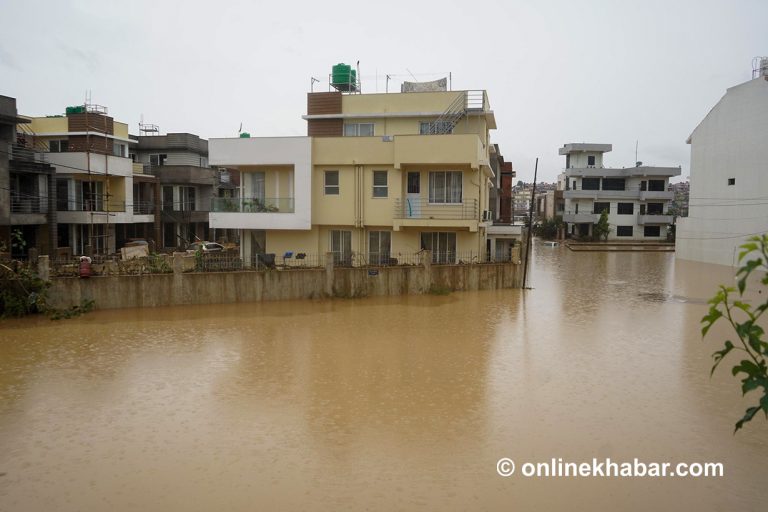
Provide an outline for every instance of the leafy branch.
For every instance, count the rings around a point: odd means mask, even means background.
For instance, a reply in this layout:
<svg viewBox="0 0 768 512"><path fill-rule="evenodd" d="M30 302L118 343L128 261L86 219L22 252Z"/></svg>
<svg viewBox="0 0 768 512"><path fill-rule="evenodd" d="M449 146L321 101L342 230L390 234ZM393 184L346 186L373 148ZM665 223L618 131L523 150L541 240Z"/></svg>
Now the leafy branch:
<svg viewBox="0 0 768 512"><path fill-rule="evenodd" d="M759 324L759 320L768 307L768 297L764 303L754 306L743 300L749 278L754 272L763 273L760 281L763 287L768 286L768 235L751 237L741 248L739 259L740 266L736 274L737 280L737 288L720 286L716 295L709 301L710 307L708 313L702 319L702 337L706 336L711 327L720 319L724 319L730 324L738 338L737 342L726 340L722 349L713 353L714 363L710 373L710 377L727 355L734 351L743 352L744 358L730 370L733 376L740 376L743 395L751 391L763 391L758 404L747 409L744 415L735 425L734 433L743 427L745 423L751 421L758 411L762 410L768 419L768 367L765 360L768 355L768 343L764 339L765 331ZM738 290L738 298L730 299Z"/></svg>

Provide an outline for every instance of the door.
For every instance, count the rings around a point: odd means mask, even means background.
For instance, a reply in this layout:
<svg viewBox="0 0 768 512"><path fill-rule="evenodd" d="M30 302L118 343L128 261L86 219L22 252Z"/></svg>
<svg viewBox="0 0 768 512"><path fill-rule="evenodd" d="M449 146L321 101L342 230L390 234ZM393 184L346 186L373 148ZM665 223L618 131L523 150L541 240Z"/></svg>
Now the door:
<svg viewBox="0 0 768 512"><path fill-rule="evenodd" d="M421 197L420 192L420 172L407 172L407 188L405 210L405 218L419 218L420 216Z"/></svg>

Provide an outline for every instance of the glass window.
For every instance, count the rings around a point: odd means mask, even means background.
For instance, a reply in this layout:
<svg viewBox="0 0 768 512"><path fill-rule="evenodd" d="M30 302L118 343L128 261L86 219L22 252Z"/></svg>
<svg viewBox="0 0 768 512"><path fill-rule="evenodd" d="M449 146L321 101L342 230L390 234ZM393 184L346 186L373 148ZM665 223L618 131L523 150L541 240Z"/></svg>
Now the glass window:
<svg viewBox="0 0 768 512"><path fill-rule="evenodd" d="M648 203L647 205L647 209L648 215L663 215L664 203Z"/></svg>
<svg viewBox="0 0 768 512"><path fill-rule="evenodd" d="M334 264L339 265L351 265L352 258L351 253L351 231L337 230L330 230L330 247L334 260Z"/></svg>
<svg viewBox="0 0 768 512"><path fill-rule="evenodd" d="M594 202L593 207L593 213L596 214L600 214L604 211L610 213L610 202Z"/></svg>
<svg viewBox="0 0 768 512"><path fill-rule="evenodd" d="M594 166L595 164L595 157L594 155L591 155L587 156L587 165L590 166Z"/></svg>
<svg viewBox="0 0 768 512"><path fill-rule="evenodd" d="M618 214L623 215L629 215L633 214L633 210L634 204L632 203L618 203Z"/></svg>
<svg viewBox="0 0 768 512"><path fill-rule="evenodd" d="M420 122L419 132L421 135L438 134L451 134L453 127L451 123L446 121L436 121L434 122Z"/></svg>
<svg viewBox="0 0 768 512"><path fill-rule="evenodd" d="M374 136L374 123L345 123L344 126L344 136Z"/></svg>
<svg viewBox="0 0 768 512"><path fill-rule="evenodd" d="M68 152L68 140L50 140L49 143L49 152Z"/></svg>
<svg viewBox="0 0 768 512"><path fill-rule="evenodd" d="M456 232L425 232L421 234L421 249L432 251L432 263L455 263L456 259Z"/></svg>
<svg viewBox="0 0 768 512"><path fill-rule="evenodd" d="M658 226L645 226L644 229L644 236L647 237L657 237L661 236L660 227L660 226L656 225Z"/></svg>
<svg viewBox="0 0 768 512"><path fill-rule="evenodd" d="M339 195L340 191L339 182L339 170L329 170L324 172L324 187L325 195Z"/></svg>
<svg viewBox="0 0 768 512"><path fill-rule="evenodd" d="M441 204L460 204L462 201L462 171L438 171L429 173L429 202Z"/></svg>
<svg viewBox="0 0 768 512"><path fill-rule="evenodd" d="M388 172L384 170L385 171L373 171L373 198L384 198L388 197Z"/></svg>
<svg viewBox="0 0 768 512"><path fill-rule="evenodd" d="M599 190L600 186L600 178L582 178L582 190ZM574 191L576 188L574 184Z"/></svg>
<svg viewBox="0 0 768 512"><path fill-rule="evenodd" d="M616 231L617 236L622 237L629 237L633 236L633 226L617 226Z"/></svg>
<svg viewBox="0 0 768 512"><path fill-rule="evenodd" d="M389 264L391 247L391 231L371 231L369 234L369 242L368 246L369 258L369 263L375 265L382 265Z"/></svg>
<svg viewBox="0 0 768 512"><path fill-rule="evenodd" d="M407 193L412 194L420 194L420 172L408 172L407 177Z"/></svg>
<svg viewBox="0 0 768 512"><path fill-rule="evenodd" d="M621 178L602 178L602 190L621 191L625 190L625 179Z"/></svg>
<svg viewBox="0 0 768 512"><path fill-rule="evenodd" d="M665 191L665 180L649 180L648 183L648 191Z"/></svg>

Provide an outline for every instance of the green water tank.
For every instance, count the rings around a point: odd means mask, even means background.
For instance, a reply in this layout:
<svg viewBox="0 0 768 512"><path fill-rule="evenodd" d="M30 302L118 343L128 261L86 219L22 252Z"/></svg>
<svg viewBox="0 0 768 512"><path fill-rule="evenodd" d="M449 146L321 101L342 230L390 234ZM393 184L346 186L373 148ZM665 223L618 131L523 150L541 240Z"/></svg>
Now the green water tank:
<svg viewBox="0 0 768 512"><path fill-rule="evenodd" d="M343 63L339 63L332 67L332 85L347 85L351 82L350 77L351 79L352 71L351 66Z"/></svg>
<svg viewBox="0 0 768 512"><path fill-rule="evenodd" d="M246 132L241 132L239 136L241 138L249 138L251 137L250 133Z"/></svg>
<svg viewBox="0 0 768 512"><path fill-rule="evenodd" d="M84 106L80 105L76 106L70 106L66 107L66 115L76 114L80 114L85 112L85 110Z"/></svg>

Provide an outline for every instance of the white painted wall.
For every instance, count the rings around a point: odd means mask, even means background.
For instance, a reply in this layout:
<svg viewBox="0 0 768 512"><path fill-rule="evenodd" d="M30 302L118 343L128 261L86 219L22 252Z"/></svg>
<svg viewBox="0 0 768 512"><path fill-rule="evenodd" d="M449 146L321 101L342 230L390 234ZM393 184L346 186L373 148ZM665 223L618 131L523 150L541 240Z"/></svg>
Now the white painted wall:
<svg viewBox="0 0 768 512"><path fill-rule="evenodd" d="M266 137L264 138L233 138L209 140L209 154L210 164L215 166L232 167L254 165L294 165L294 213L246 213L212 212L208 215L211 228L246 229L274 229L311 230L311 139L307 137Z"/></svg>
<svg viewBox="0 0 768 512"><path fill-rule="evenodd" d="M761 77L728 89L725 95L696 128L689 139L691 146L691 164L689 216L678 220L676 250L677 258L733 266L737 263L738 248L749 235L768 232L768 81ZM728 178L735 178L735 185L728 185Z"/></svg>

